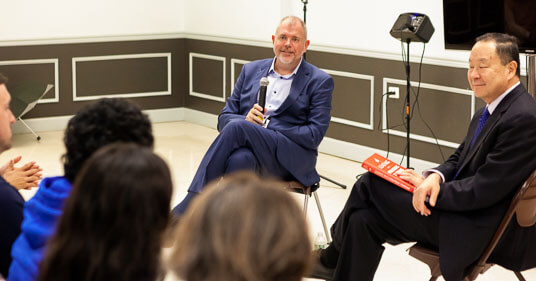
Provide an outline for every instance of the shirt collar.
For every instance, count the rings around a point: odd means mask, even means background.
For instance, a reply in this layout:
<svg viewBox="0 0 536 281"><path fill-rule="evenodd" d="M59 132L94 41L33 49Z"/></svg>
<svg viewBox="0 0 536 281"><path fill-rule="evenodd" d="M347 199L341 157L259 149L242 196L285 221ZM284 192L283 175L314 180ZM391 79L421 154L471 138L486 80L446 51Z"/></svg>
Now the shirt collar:
<svg viewBox="0 0 536 281"><path fill-rule="evenodd" d="M271 66L268 72L268 74L272 74L273 73L278 75L279 76L285 78L283 79L288 79L293 77L297 72L300 67L303 60L303 56L301 59L300 57L300 61L296 68L294 69L292 73L285 75L281 75L276 72L275 73L274 65L277 58L278 57L275 57L272 62Z"/></svg>
<svg viewBox="0 0 536 281"><path fill-rule="evenodd" d="M519 82L517 82L517 83L508 89L502 94L489 104L487 106L488 110L490 114L490 116L504 98L516 87L521 83Z"/></svg>

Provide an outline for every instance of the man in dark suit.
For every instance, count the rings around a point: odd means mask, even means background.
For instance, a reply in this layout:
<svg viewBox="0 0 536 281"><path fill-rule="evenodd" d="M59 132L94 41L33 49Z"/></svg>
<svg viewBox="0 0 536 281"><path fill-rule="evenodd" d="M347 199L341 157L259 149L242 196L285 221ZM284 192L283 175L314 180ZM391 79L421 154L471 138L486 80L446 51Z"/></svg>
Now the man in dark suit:
<svg viewBox="0 0 536 281"><path fill-rule="evenodd" d="M514 194L536 167L536 103L519 82L519 53L515 38L505 34L491 33L479 37L470 54L468 74L468 79L475 96L486 102L487 106L476 113L470 124L467 135L454 154L443 164L424 173L424 178L410 170L399 175L414 184L416 189L413 195L370 173L364 175L357 181L343 210L332 227L333 243L326 249L318 253L320 261L317 265L315 277L331 277L335 280L372 280L382 255L384 243L418 242L439 251L441 263L441 272L446 280L462 280L468 267L477 260L491 239ZM522 270L536 266L536 227L522 228L513 220L489 261L511 269ZM425 202L429 196L429 204Z"/></svg>
<svg viewBox="0 0 536 281"><path fill-rule="evenodd" d="M0 265L0 275L7 276L9 266L11 262L11 246L20 232L20 227L23 217L23 210L24 200L17 190L12 186L0 175ZM9 107L11 98L6 86L7 78L0 74L0 153L7 150L11 147L11 124L15 123L15 119Z"/></svg>
<svg viewBox="0 0 536 281"><path fill-rule="evenodd" d="M331 99L334 85L331 76L301 58L309 45L305 24L297 17L290 16L282 19L272 38L275 58L256 61L244 65L232 95L228 100L218 119L219 136L215 139L205 155L188 190L188 194L182 202L174 208L174 213L180 215L185 211L191 198L198 194L209 181L216 179L225 174L240 170L253 170L259 173L287 180L295 179L305 185L310 185L320 180L315 168L318 147L327 130L330 121ZM259 82L264 76L269 80L266 97L266 106L262 109L258 104Z"/></svg>

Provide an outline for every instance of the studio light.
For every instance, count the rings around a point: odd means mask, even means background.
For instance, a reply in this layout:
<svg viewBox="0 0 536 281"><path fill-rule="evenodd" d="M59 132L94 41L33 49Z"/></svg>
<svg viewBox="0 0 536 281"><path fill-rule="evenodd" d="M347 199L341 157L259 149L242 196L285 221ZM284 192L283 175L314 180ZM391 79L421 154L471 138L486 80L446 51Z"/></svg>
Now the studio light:
<svg viewBox="0 0 536 281"><path fill-rule="evenodd" d="M435 30L428 16L424 14L416 13L404 13L399 15L398 19L395 22L390 32L391 36L404 42L420 42L427 43L431 37Z"/></svg>

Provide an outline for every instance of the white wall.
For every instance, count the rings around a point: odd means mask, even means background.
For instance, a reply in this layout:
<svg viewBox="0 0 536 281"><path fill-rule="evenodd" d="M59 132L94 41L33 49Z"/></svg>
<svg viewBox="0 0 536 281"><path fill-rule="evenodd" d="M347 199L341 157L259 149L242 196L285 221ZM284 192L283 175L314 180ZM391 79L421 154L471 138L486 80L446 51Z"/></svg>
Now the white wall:
<svg viewBox="0 0 536 281"><path fill-rule="evenodd" d="M188 33L254 40L257 40L269 42L281 17L281 8L286 9L286 5L281 5L285 0L276 1L271 0L186 0L185 10L187 11L185 16L185 28Z"/></svg>
<svg viewBox="0 0 536 281"><path fill-rule="evenodd" d="M49 0L45 1L25 0L4 1L0 18L0 23L3 29L0 35L0 45L11 41L49 39L73 39L93 37L172 34L189 36L202 35L222 38L239 39L269 45L276 26L281 17L291 14L303 17L303 3L299 0L104 0L83 1L79 0ZM435 28L435 32L426 47L425 61L454 62L465 66L468 56L468 51L444 51L443 34L442 1L412 0L383 0L367 1L345 0L310 0L308 5L307 21L312 49L325 50L336 48L343 50L363 52L370 52L374 56L400 59L401 53L400 42L389 35L389 31L399 14L405 12L418 12L428 14ZM410 52L414 61L421 55L422 43L412 43Z"/></svg>
<svg viewBox="0 0 536 281"><path fill-rule="evenodd" d="M443 37L443 18L442 9L443 1L407 0L403 1L393 0L360 1L350 0L334 0L326 1L312 0L308 6L307 22L309 29L311 44L316 44L362 50L367 51L401 54L401 42L390 36L389 32L399 15L408 12L416 12L425 14L430 18L435 30L430 42L426 46L425 57L432 58L461 61L466 62L468 58L468 51L445 51ZM410 52L411 56L420 56L422 51L422 43L412 43Z"/></svg>
<svg viewBox="0 0 536 281"><path fill-rule="evenodd" d="M62 38L69 38L73 39L91 37L137 35L171 33L184 32L184 0L94 0L90 1L74 0L49 0L45 1L25 0L17 0L15 1L2 1L2 13L0 17L0 25L3 29L0 33L0 41L53 39Z"/></svg>
<svg viewBox="0 0 536 281"><path fill-rule="evenodd" d="M426 47L425 60L452 61L464 66L468 58L468 51L444 51L443 34L442 1L408 0L404 1L392 0L359 1L353 0L310 0L307 6L307 23L312 49L319 48L335 48L353 50L373 53L380 57L384 54L397 58L401 56L401 45L399 41L391 37L389 32L399 14L406 12L416 12L423 13L429 16L435 28L435 32ZM269 42L280 17L291 14L303 17L303 3L299 0L191 0L186 0L186 16L185 29L188 33L200 35L207 35ZM422 43L412 43L410 53L415 61L422 54Z"/></svg>

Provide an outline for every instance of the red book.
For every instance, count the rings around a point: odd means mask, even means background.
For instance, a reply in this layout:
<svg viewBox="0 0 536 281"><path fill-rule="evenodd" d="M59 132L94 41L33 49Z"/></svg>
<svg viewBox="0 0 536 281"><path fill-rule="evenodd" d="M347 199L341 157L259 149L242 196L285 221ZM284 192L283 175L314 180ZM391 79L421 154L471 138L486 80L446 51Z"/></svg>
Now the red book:
<svg viewBox="0 0 536 281"><path fill-rule="evenodd" d="M406 190L413 193L415 186L412 184L402 179L397 175L395 173L400 170L404 170L407 169L390 160L376 153L368 158L362 163L362 167L367 170L378 176Z"/></svg>

